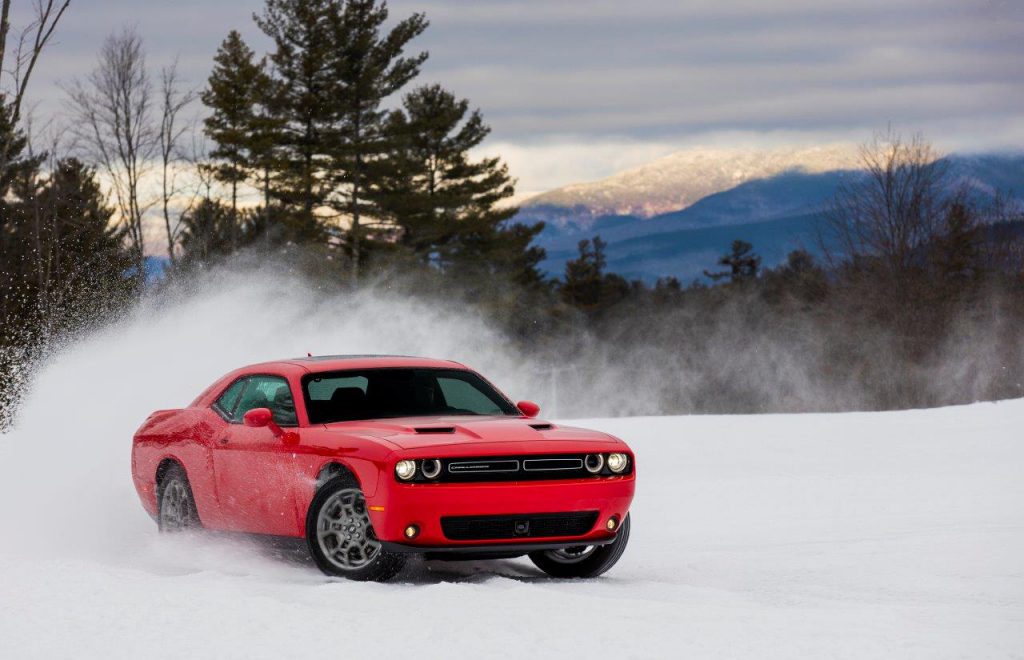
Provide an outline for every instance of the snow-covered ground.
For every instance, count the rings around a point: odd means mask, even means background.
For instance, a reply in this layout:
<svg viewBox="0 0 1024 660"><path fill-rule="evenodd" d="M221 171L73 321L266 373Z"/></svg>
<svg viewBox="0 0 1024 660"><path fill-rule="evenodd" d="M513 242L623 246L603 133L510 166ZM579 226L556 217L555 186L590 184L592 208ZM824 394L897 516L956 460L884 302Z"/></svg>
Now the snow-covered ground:
<svg viewBox="0 0 1024 660"><path fill-rule="evenodd" d="M927 411L831 415L709 416L593 420L580 423L615 433L630 442L638 454L638 487L630 546L619 565L600 579L569 583L545 578L527 561L415 564L394 584L359 584L325 578L300 555L247 540L222 538L162 539L136 502L124 460L108 462L106 444L125 452L124 438L112 439L95 453L60 444L24 450L25 442L47 443L45 437L8 436L0 460L5 528L0 556L0 656L7 658L104 658L458 657L1003 658L1024 656L1024 400ZM71 458L82 463L73 474L65 465Z"/></svg>
<svg viewBox="0 0 1024 660"><path fill-rule="evenodd" d="M242 272L200 283L189 297L143 304L118 323L66 346L37 374L14 433L0 436L0 658L145 658L420 657L541 657L830 658L1024 658L1024 400L927 411L874 414L624 418L577 422L616 433L631 443L638 455L638 487L630 545L619 565L602 578L577 583L548 580L527 561L413 564L395 584L360 584L324 578L300 552L248 540L219 537L160 539L129 482L129 438L149 412L186 404L209 382L240 365L292 354L385 352L450 357L478 368L517 399L538 397L536 366L511 352L502 336L461 311L373 291L330 299L293 279ZM604 381L572 395L608 410L630 410L630 396L643 398L643 387L611 365Z"/></svg>

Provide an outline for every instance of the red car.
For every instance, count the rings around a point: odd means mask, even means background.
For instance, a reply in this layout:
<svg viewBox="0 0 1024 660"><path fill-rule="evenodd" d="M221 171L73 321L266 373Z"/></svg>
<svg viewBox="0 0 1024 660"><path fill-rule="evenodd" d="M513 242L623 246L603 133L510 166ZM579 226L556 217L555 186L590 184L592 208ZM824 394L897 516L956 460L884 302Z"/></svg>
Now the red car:
<svg viewBox="0 0 1024 660"><path fill-rule="evenodd" d="M304 538L316 563L327 574L363 580L387 580L398 574L410 552L446 559L508 558L527 555L540 569L555 577L592 577L613 567L626 547L630 527L629 510L635 487L635 459L627 444L607 434L535 420L540 407L527 401L515 404L474 371L453 361L384 356L330 356L268 362L238 369L212 384L185 409L154 411L133 437L132 476L143 505L164 531L198 528Z"/></svg>

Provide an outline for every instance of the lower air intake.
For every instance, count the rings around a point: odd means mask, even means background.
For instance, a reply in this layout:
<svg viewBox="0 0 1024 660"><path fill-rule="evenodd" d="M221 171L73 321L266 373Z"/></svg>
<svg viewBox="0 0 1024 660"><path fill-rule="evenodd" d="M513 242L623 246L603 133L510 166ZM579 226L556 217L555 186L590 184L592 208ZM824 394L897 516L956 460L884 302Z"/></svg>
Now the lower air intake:
<svg viewBox="0 0 1024 660"><path fill-rule="evenodd" d="M441 523L444 535L450 540L488 540L526 538L583 536L593 528L599 515L597 511L488 516L441 517Z"/></svg>

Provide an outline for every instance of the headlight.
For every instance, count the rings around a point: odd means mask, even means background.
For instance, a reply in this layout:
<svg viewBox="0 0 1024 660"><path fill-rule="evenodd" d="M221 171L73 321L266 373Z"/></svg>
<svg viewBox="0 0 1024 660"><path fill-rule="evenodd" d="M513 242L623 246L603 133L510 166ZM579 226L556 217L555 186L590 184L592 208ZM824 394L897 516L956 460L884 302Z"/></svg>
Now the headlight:
<svg viewBox="0 0 1024 660"><path fill-rule="evenodd" d="M600 454L590 454L585 457L584 462L587 471L592 474L596 474L600 472L604 466L604 457Z"/></svg>
<svg viewBox="0 0 1024 660"><path fill-rule="evenodd" d="M620 453L613 453L608 455L607 464L610 470L615 473L620 473L624 471L628 464L628 459L627 455Z"/></svg>
<svg viewBox="0 0 1024 660"><path fill-rule="evenodd" d="M416 469L416 463L412 460L401 460L396 464L395 471L396 474L399 479L407 481L412 479L415 475Z"/></svg>
<svg viewBox="0 0 1024 660"><path fill-rule="evenodd" d="M442 467L441 461L437 459L422 460L421 467L422 474L429 479L434 479L440 474Z"/></svg>

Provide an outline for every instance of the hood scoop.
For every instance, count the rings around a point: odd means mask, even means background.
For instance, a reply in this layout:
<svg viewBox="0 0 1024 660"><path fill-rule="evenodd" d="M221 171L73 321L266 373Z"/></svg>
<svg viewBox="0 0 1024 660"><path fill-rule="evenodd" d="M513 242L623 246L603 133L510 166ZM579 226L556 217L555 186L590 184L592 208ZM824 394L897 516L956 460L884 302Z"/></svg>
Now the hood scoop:
<svg viewBox="0 0 1024 660"><path fill-rule="evenodd" d="M551 430L553 427L553 425L549 423L537 423L533 424L529 424L530 427L538 431Z"/></svg>
<svg viewBox="0 0 1024 660"><path fill-rule="evenodd" d="M417 434L452 434L456 431L454 426L436 426L434 427L415 427L414 430Z"/></svg>

